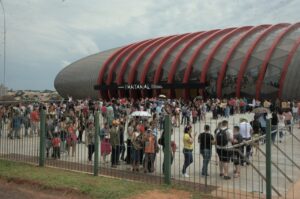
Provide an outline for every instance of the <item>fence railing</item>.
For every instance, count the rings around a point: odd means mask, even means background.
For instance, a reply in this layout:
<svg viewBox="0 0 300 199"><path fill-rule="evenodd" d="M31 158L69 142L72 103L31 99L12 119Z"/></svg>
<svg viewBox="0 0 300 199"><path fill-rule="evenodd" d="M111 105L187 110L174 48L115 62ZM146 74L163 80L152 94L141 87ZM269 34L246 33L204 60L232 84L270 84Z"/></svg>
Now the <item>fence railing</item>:
<svg viewBox="0 0 300 199"><path fill-rule="evenodd" d="M192 148L186 149L187 143L185 143L184 125L172 126L170 115L166 116L164 121L163 148L160 144L155 153L149 153L144 150L145 146L137 147L133 146L125 130L122 138L125 142L119 141L116 145L108 138L99 136L105 122L103 116L96 111L94 115L94 125L92 129L93 133L87 135L88 127L77 132L76 140L71 140L61 132L49 137L47 124L48 118L43 109L40 114L40 121L36 123L22 123L19 128L11 128L12 121L8 118L2 120L0 127L0 158L5 159L30 163L42 166L48 166L91 173L96 176L103 175L132 180L136 180L148 183L162 183L183 186L207 193L210 197L231 198L296 198L295 193L296 185L300 178L300 158L299 154L300 144L300 131L292 125L285 128L278 128L272 131L270 121L267 122L266 134L245 140L238 144L224 148L213 145L211 149L206 151L201 150L197 138L202 131L207 124L211 129L215 129L219 121L211 119L196 121L192 126L192 139L190 144ZM231 131L239 122L238 117L253 117L246 114L242 116L238 115L230 118L228 127ZM218 155L217 151L226 149L230 154L223 159ZM221 165L232 179L223 179ZM156 142L161 138L162 131L157 131ZM56 137L60 140L58 145L54 141ZM128 121L124 127L127 129ZM216 135L211 133L215 139Z"/></svg>

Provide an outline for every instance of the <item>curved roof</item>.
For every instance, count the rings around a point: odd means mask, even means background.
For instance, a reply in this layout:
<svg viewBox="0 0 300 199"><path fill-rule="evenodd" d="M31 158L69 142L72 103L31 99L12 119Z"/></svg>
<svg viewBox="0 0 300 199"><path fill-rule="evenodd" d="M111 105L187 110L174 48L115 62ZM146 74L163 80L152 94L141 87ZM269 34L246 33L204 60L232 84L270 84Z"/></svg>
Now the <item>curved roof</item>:
<svg viewBox="0 0 300 199"><path fill-rule="evenodd" d="M72 95L75 99L88 97L97 98L99 93L103 98L124 96L129 94L133 97L149 95L146 91L132 91L128 92L113 90L103 90L97 93L94 89L94 85L106 85L130 83L174 84L199 83L209 83L209 87L204 91L216 97L228 96L252 96L258 98L300 98L300 92L296 92L300 83L299 54L300 23L293 24L282 23L273 25L247 26L236 28L230 28L219 30L204 31L156 38L142 41L127 45L121 48L105 51L82 59L70 65L59 73L55 81L55 87L62 96ZM180 94L189 98L190 89L186 89ZM172 89L166 92L171 97L175 97L176 92ZM160 90L150 93L153 95L158 94Z"/></svg>

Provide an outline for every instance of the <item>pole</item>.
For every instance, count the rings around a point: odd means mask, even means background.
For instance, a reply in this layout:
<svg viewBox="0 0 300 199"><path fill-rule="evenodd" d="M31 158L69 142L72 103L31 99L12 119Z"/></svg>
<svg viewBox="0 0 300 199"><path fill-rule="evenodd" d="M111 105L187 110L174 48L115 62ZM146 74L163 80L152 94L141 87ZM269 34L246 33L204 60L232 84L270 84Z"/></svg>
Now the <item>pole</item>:
<svg viewBox="0 0 300 199"><path fill-rule="evenodd" d="M100 128L99 121L99 112L97 111L95 115L95 148L94 165L94 176L98 176L99 168L99 139L98 137Z"/></svg>
<svg viewBox="0 0 300 199"><path fill-rule="evenodd" d="M45 138L46 130L45 126L46 124L45 120L46 120L45 110L43 108L40 113L40 148L39 161L39 165L40 167L44 167L45 163Z"/></svg>
<svg viewBox="0 0 300 199"><path fill-rule="evenodd" d="M164 142L165 140L164 147L164 180L165 184L170 185L171 183L171 120L169 115L167 115L165 116L164 127Z"/></svg>
<svg viewBox="0 0 300 199"><path fill-rule="evenodd" d="M3 36L4 42L4 46L3 51L4 49L3 56L3 65L4 69L3 74L3 81L4 91L4 95L6 95L5 86L6 88L6 17L4 5L2 1L3 0L0 0L0 2L3 12L3 17L4 31Z"/></svg>
<svg viewBox="0 0 300 199"><path fill-rule="evenodd" d="M271 139L271 123L269 119L267 120L266 139L265 137L266 141L266 198L268 199L272 199L272 184L271 173L272 175L271 166L271 144L272 146Z"/></svg>

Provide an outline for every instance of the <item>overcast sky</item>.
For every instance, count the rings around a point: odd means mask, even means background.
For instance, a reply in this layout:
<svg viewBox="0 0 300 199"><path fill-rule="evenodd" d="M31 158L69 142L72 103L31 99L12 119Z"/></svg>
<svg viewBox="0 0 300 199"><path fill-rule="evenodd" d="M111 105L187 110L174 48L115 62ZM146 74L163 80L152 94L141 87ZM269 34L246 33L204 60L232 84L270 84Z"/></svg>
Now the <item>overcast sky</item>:
<svg viewBox="0 0 300 199"><path fill-rule="evenodd" d="M18 89L54 89L53 83L55 77L59 71L69 64L85 56L140 40L165 35L237 26L263 24L267 23L272 24L282 22L294 23L300 21L300 0L180 0L2 0L5 6L7 21L7 84L9 88ZM0 55L1 83L3 80L3 14L0 10Z"/></svg>

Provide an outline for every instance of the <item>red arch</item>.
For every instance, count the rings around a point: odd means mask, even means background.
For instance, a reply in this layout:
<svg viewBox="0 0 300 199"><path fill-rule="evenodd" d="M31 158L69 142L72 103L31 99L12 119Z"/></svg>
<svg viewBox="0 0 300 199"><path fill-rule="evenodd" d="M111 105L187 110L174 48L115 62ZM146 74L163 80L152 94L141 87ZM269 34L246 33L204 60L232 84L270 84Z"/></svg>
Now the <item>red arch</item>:
<svg viewBox="0 0 300 199"><path fill-rule="evenodd" d="M237 79L236 88L236 96L239 97L240 97L240 93L242 80L247 67L247 64L252 54L256 47L264 37L268 35L271 32L284 27L288 26L290 24L284 23L280 23L282 24L278 24L271 26L262 32L256 39L252 44L248 50L244 59L243 60L242 64L241 64Z"/></svg>
<svg viewBox="0 0 300 199"><path fill-rule="evenodd" d="M165 41L158 46L151 54L145 65L140 78L140 82L141 84L145 84L146 77L151 63L156 56L164 46L168 45L169 43L174 41L175 40L179 39L184 36L188 34L184 34L182 35L174 36ZM142 94L144 95L143 91Z"/></svg>
<svg viewBox="0 0 300 199"><path fill-rule="evenodd" d="M136 60L131 67L131 73L129 74L128 83L131 84L133 83L135 76L135 70L137 69L138 65L147 52L153 47L155 47L155 45L158 45L162 43L160 42L163 42L171 37L174 37L172 36L167 36L169 37L165 37L161 38L158 40L154 42L141 51L141 52L138 56Z"/></svg>
<svg viewBox="0 0 300 199"><path fill-rule="evenodd" d="M259 26L253 27L242 35L233 45L228 52L220 69L220 70L217 81L217 97L220 98L222 97L222 83L225 76L227 70L227 66L229 61L237 48L250 34L254 33L259 30L263 28L269 27L271 25L261 25Z"/></svg>
<svg viewBox="0 0 300 199"><path fill-rule="evenodd" d="M288 68L293 58L293 57L297 50L300 45L300 36L294 45L289 53L288 57L285 62L283 66L283 69L280 77L279 84L278 97L281 98L282 98L283 87L285 82L286 75L288 70Z"/></svg>
<svg viewBox="0 0 300 199"><path fill-rule="evenodd" d="M168 49L164 54L159 64L155 73L154 79L153 83L156 84L160 81L159 80L163 66L164 62L165 62L172 51L179 45L187 39L189 39L189 38L194 36L195 34L199 34L197 33L190 33L179 39L171 45Z"/></svg>
<svg viewBox="0 0 300 199"><path fill-rule="evenodd" d="M219 30L213 33L207 38L194 50L194 52L189 60L188 64L185 71L184 76L182 83L187 83L189 79L190 74L192 70L192 66L198 56L199 52L212 40L216 37L220 35L224 34L234 29L235 28L229 28L227 29ZM185 98L188 98L187 94L188 96L187 90L185 90Z"/></svg>
<svg viewBox="0 0 300 199"><path fill-rule="evenodd" d="M199 33L194 37L180 50L171 66L171 69L168 76L168 83L172 83L173 81L174 76L178 65L181 57L186 51L188 49L199 39L215 32L219 30L210 30L212 31L205 32L201 32Z"/></svg>
<svg viewBox="0 0 300 199"><path fill-rule="evenodd" d="M169 37L164 37L154 42L145 48L143 50L138 56L136 60L131 67L128 79L128 84L132 84L134 80L136 74L136 70L140 62L147 52L151 49L157 45L161 44L161 43L170 38L174 36L167 36ZM129 91L131 98L133 95L132 90Z"/></svg>
<svg viewBox="0 0 300 199"><path fill-rule="evenodd" d="M217 29L218 30L213 30L205 32L200 32L190 40L186 43L186 44L179 52L176 56L174 61L171 66L171 68L169 72L167 83L173 83L173 81L180 59L187 50L198 40L219 30ZM171 89L168 94L170 98L172 92ZM186 90L185 92L187 92Z"/></svg>
<svg viewBox="0 0 300 199"><path fill-rule="evenodd" d="M125 71L128 63L133 56L139 51L143 48L151 43L153 43L158 40L162 38L155 38L157 39L149 40L146 42L141 43L134 48L128 55L124 61L122 63L120 71L118 71L117 82L118 85L122 84ZM122 97L121 94L121 92L119 92L119 96Z"/></svg>
<svg viewBox="0 0 300 199"><path fill-rule="evenodd" d="M256 83L256 98L259 99L260 97L261 88L263 83L264 78L267 68L268 63L270 60L272 56L274 51L275 51L276 47L283 38L286 35L291 31L292 31L300 27L300 23L296 23L292 25L291 25L279 34L274 41L271 46L266 55L259 73L258 79Z"/></svg>
<svg viewBox="0 0 300 199"><path fill-rule="evenodd" d="M109 71L107 81L106 79L106 84L109 85L112 83L113 73L115 71L118 64L121 59L122 58L124 57L126 53L132 50L137 46L150 40L145 40L137 43L135 43L135 44L128 47L123 51L119 54L113 62L111 66ZM108 90L108 94L111 99L111 92L112 91Z"/></svg>
<svg viewBox="0 0 300 199"><path fill-rule="evenodd" d="M117 56L124 50L130 46L135 44L130 44L132 45L128 45L121 48L116 51L110 55L110 56L104 63L101 69L100 69L97 81L98 85L101 85L103 81L103 79L105 72L106 71L108 66L113 59ZM99 95L101 96L98 96L104 98L104 92L101 90L99 90Z"/></svg>
<svg viewBox="0 0 300 199"><path fill-rule="evenodd" d="M186 40L189 39L195 35L200 33L196 32L198 33L192 33L188 34L183 37L179 39L171 45L168 49L164 54L158 66L156 71L155 72L154 79L153 83L156 84L158 83L161 77L161 74L163 66L165 62L169 56L172 51L179 45Z"/></svg>
<svg viewBox="0 0 300 199"><path fill-rule="evenodd" d="M210 52L208 56L205 61L200 77L200 83L205 83L206 79L206 76L212 59L216 52L219 50L220 46L224 44L229 38L233 36L237 33L244 31L245 31L251 28L250 26L246 26L244 27L238 28L231 31L225 35L218 41L214 47Z"/></svg>

